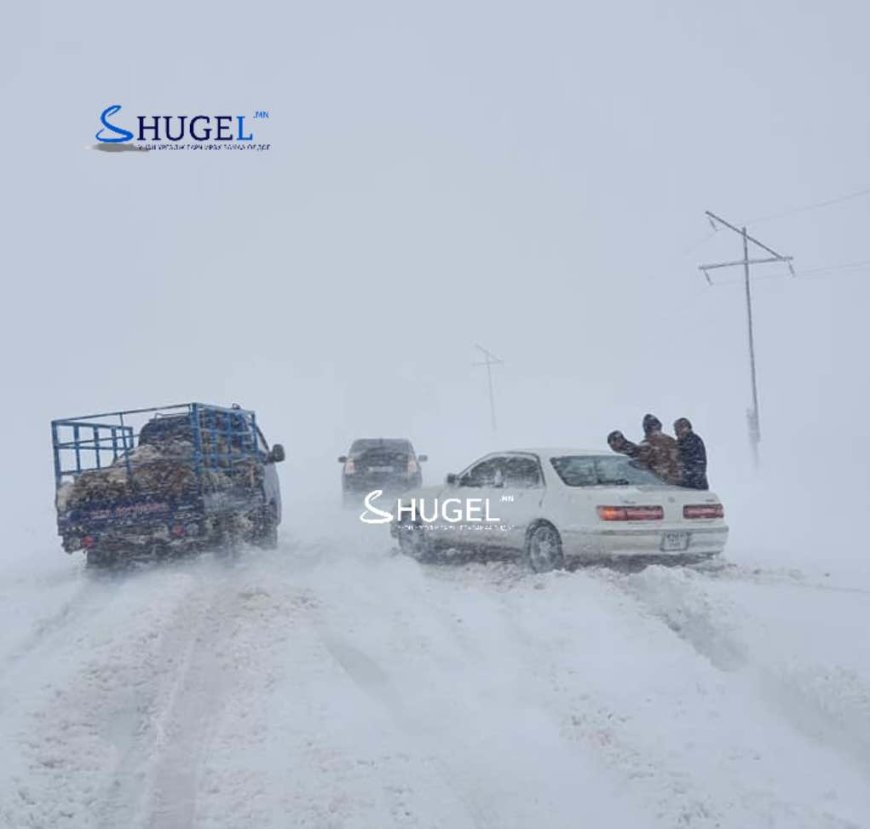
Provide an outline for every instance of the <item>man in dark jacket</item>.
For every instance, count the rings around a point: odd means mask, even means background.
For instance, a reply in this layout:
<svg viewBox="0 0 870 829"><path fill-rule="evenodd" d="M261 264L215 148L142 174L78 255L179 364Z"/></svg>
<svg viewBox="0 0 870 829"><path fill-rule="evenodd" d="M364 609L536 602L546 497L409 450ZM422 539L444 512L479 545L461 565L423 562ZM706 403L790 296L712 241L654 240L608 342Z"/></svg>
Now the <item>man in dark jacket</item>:
<svg viewBox="0 0 870 829"><path fill-rule="evenodd" d="M705 445L702 439L692 430L692 425L688 419L683 417L676 420L674 425L683 471L682 486L689 488L701 490L708 490L709 486L706 475L707 459Z"/></svg>
<svg viewBox="0 0 870 829"><path fill-rule="evenodd" d="M640 456L646 459L652 472L667 483L674 485L680 485L683 479L683 475L678 444L675 439L663 433L661 421L651 413L644 416L642 424L645 437L639 446Z"/></svg>

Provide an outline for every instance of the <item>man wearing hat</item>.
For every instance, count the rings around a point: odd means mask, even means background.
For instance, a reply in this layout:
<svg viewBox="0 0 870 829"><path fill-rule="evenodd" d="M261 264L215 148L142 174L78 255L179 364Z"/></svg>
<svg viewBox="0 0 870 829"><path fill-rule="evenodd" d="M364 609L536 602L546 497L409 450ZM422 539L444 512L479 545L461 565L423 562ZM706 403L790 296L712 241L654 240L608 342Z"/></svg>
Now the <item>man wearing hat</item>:
<svg viewBox="0 0 870 829"><path fill-rule="evenodd" d="M651 414L646 414L643 419L642 424L645 437L640 446L641 455L648 464L652 472L667 483L678 486L683 483L683 472L678 443L674 438L663 433L661 420Z"/></svg>
<svg viewBox="0 0 870 829"><path fill-rule="evenodd" d="M694 432L691 422L686 417L680 417L674 423L674 430L676 435L683 471L682 486L700 490L708 490L709 486L706 475L707 460L705 444L701 437Z"/></svg>

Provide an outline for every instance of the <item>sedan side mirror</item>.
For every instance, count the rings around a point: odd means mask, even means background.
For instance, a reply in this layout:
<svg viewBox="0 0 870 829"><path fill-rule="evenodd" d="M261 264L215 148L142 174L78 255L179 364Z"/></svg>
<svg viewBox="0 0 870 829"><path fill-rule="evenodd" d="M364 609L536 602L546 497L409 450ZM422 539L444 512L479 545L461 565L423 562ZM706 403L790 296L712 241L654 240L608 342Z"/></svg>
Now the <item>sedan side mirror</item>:
<svg viewBox="0 0 870 829"><path fill-rule="evenodd" d="M338 462L343 464L347 462L348 458L344 455L338 457Z"/></svg>
<svg viewBox="0 0 870 829"><path fill-rule="evenodd" d="M273 463L283 462L285 459L285 452L284 447L280 444L274 444L269 454L269 460Z"/></svg>
<svg viewBox="0 0 870 829"><path fill-rule="evenodd" d="M454 473L449 473L446 477L446 484L453 486L457 484L458 476Z"/></svg>
<svg viewBox="0 0 870 829"><path fill-rule="evenodd" d="M424 462L428 461L428 456L424 454L420 455L418 455L417 458L418 462Z"/></svg>

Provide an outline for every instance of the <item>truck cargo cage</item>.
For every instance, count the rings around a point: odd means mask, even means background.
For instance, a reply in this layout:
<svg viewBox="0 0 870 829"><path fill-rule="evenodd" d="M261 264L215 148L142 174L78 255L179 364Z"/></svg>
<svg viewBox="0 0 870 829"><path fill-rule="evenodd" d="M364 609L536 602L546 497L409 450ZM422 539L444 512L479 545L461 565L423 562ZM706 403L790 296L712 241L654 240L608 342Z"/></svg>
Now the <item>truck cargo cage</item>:
<svg viewBox="0 0 870 829"><path fill-rule="evenodd" d="M97 414L54 420L51 424L56 490L74 481L92 470L125 469L129 485L136 487L135 470L169 459L192 469L196 476L200 493L215 489L216 474L233 479L242 468L252 469L251 460L263 461L268 456L268 450L257 426L254 412L235 407L228 408L198 403L188 403ZM156 459L141 451L146 446L168 448L170 454Z"/></svg>

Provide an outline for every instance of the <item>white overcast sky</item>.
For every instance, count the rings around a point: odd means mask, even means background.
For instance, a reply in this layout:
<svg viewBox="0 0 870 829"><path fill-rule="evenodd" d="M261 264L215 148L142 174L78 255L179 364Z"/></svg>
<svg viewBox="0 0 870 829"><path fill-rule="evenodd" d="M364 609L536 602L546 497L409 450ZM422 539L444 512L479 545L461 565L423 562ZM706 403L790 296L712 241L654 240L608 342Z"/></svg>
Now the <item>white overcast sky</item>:
<svg viewBox="0 0 870 829"><path fill-rule="evenodd" d="M712 482L732 491L749 473L744 413L750 399L741 285L708 288L697 264L740 257L740 239L724 231L707 241L706 208L738 223L870 187L869 14L866 3L800 1L317 3L256 2L79 3L6 3L0 28L0 159L3 298L0 313L0 361L7 441L2 482L5 509L43 529L53 499L48 421L53 417L195 399L256 407L269 437L286 444L288 481L305 474L337 484L336 456L358 435L409 436L441 472L496 446L549 443L599 445L611 427L636 435L643 412L691 417L710 446ZM765 464L808 479L836 467L836 477L865 488L869 268L807 278L764 278L754 286ZM270 120L254 129L273 149L265 154L108 154L89 151L102 109L123 104L118 122L138 114L247 114L268 109ZM771 247L794 256L798 271L870 259L869 197L749 226ZM496 377L500 433L490 435L484 375L471 366L478 341L506 360Z"/></svg>

